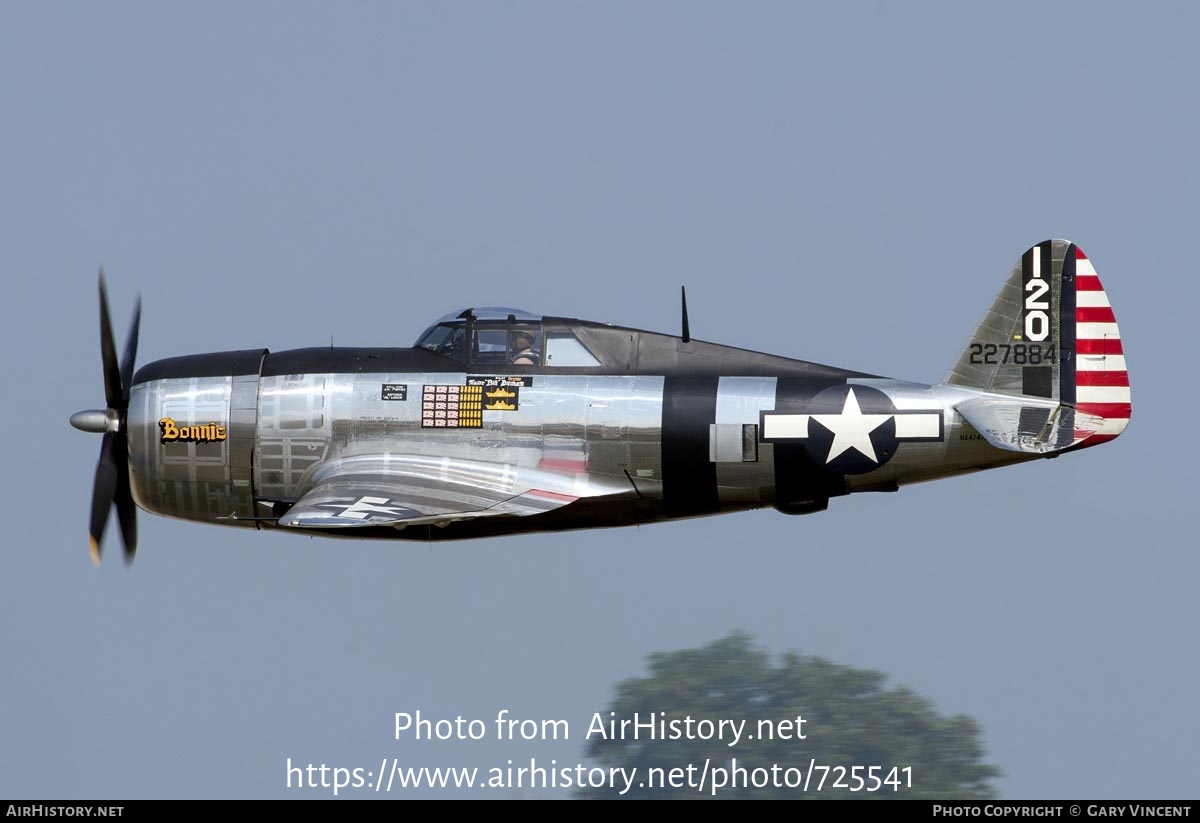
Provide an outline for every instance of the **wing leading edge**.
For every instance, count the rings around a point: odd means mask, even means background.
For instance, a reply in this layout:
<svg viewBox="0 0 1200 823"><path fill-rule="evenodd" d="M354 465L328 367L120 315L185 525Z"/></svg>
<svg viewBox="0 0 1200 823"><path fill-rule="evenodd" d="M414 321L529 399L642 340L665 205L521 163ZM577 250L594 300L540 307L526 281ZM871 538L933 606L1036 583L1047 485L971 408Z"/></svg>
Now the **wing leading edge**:
<svg viewBox="0 0 1200 823"><path fill-rule="evenodd" d="M277 521L283 527L337 529L384 525L398 527L498 516L534 516L565 506L580 498L620 493L628 490L618 484L601 482L586 474L571 474L477 460L413 455L370 455L339 459L326 464L316 474L312 487Z"/></svg>

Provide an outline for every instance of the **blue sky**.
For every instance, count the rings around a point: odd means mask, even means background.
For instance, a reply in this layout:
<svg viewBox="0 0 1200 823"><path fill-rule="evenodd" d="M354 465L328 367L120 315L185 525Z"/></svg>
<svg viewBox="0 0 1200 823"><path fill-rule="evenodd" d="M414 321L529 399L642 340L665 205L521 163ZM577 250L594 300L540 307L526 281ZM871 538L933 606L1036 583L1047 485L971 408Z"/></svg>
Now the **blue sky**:
<svg viewBox="0 0 1200 823"><path fill-rule="evenodd" d="M933 700L939 711L975 717L1007 798L1195 798L1197 559L1191 522L1196 386L1189 369L1197 160L1195 9L1185 4L1125 4L462 3L14 3L0 6L0 258L5 270L6 525L0 579L0 659L4 660L0 796L61 798L302 797L285 786L287 761L370 768L391 757L413 765L489 767L525 757L584 763L582 731L649 653L697 646L742 629L774 653L790 649L877 671ZM102 404L95 273L104 265L119 340L137 294L145 301L138 363L192 352L319 345L409 345L434 318L463 305L506 305L663 331L678 329L678 287L686 285L694 337L907 379L940 380L1024 248L1049 237L1071 237L1093 260L1116 309L1131 373L1134 419L1119 441L1060 459L841 501L817 516L790 519L771 510L667 525L435 545L324 540L210 527L142 515L139 560L126 571L111 533L103 566L88 562L85 529L99 439L68 428L70 413ZM394 713L491 721L502 708L519 718L569 720L571 741L395 741Z"/></svg>

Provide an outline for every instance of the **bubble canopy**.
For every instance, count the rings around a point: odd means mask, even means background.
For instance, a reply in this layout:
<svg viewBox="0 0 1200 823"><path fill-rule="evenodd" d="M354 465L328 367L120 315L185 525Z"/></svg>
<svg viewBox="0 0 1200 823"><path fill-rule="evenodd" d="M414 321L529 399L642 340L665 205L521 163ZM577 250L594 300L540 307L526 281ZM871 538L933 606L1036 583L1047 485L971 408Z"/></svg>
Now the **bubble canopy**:
<svg viewBox="0 0 1200 823"><path fill-rule="evenodd" d="M468 323L475 327L477 339L484 330L490 331L489 339L499 333L521 328L529 329L534 336L539 334L543 316L515 308L490 306L463 309L444 315L422 333L416 342L416 346L454 359L464 360ZM476 355L485 354L494 349L503 351L504 342L498 337L494 340L475 340Z"/></svg>

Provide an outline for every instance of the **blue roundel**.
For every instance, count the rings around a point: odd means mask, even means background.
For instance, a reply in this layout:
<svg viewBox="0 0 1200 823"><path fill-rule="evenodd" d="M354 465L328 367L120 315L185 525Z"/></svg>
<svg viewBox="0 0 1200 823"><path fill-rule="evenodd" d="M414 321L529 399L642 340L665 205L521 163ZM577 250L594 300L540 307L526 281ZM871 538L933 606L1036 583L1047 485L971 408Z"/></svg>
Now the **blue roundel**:
<svg viewBox="0 0 1200 823"><path fill-rule="evenodd" d="M814 462L831 473L844 474L862 474L878 468L890 460L897 450L895 406L887 395L878 389L861 385L840 385L825 389L814 396L808 403L808 435L805 439L805 447Z"/></svg>

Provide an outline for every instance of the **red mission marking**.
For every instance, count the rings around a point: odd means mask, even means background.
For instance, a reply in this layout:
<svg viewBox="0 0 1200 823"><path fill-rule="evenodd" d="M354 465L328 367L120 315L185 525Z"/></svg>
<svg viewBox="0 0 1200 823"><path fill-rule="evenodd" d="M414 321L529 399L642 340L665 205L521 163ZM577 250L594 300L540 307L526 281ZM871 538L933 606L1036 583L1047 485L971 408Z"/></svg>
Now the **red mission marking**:
<svg viewBox="0 0 1200 823"><path fill-rule="evenodd" d="M1085 338L1076 340L1076 353L1083 355L1123 355L1122 343L1119 337L1112 338Z"/></svg>
<svg viewBox="0 0 1200 823"><path fill-rule="evenodd" d="M1129 385L1128 371L1076 371L1076 386L1109 386L1124 387Z"/></svg>
<svg viewBox="0 0 1200 823"><path fill-rule="evenodd" d="M1093 434L1089 435L1088 432L1076 430L1075 435L1076 439L1081 438L1086 438L1076 445L1076 447L1093 446L1116 439L1118 435L1114 434Z"/></svg>
<svg viewBox="0 0 1200 823"><path fill-rule="evenodd" d="M1076 322L1116 323L1115 318L1111 307L1078 307L1076 310Z"/></svg>
<svg viewBox="0 0 1200 823"><path fill-rule="evenodd" d="M1107 419L1129 419L1131 415L1131 403L1093 403L1083 402L1077 404L1077 411L1084 413L1094 415Z"/></svg>

